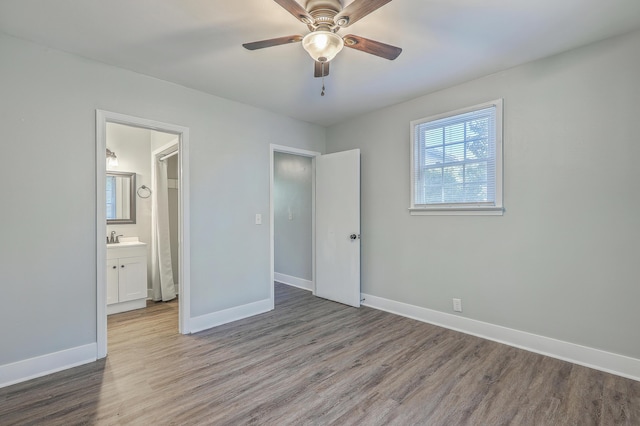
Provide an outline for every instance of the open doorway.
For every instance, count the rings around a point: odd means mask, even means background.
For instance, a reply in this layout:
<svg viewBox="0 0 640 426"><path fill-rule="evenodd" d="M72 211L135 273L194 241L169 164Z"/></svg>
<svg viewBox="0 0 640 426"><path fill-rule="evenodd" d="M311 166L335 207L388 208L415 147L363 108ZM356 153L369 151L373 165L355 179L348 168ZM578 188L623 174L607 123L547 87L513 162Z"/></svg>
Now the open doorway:
<svg viewBox="0 0 640 426"><path fill-rule="evenodd" d="M270 221L271 243L271 299L275 308L274 289L275 281L315 292L315 183L314 158L321 153L276 145L270 145Z"/></svg>
<svg viewBox="0 0 640 426"><path fill-rule="evenodd" d="M312 205L311 256L311 285L303 280L290 280L288 284L300 287L310 287L313 295L355 307L359 307L361 303L360 261L360 149L355 149L323 155L319 153L276 145L270 145L270 229L271 243L270 247L271 281L271 294L272 310L275 306L274 285L276 274L275 265L276 213L275 166L276 152L311 158ZM286 204L280 208L287 219L291 217Z"/></svg>
<svg viewBox="0 0 640 426"><path fill-rule="evenodd" d="M177 328L181 334L189 333L190 302L189 255L188 128L104 111L97 111L96 164L97 213L96 218L97 240L97 358L103 358L107 352L107 313L145 307L147 298L169 301L179 295L179 311ZM128 176L126 198L118 195L116 189L124 186L115 182L112 192L107 191L111 176ZM122 214L121 210L128 210L124 218L112 218L113 214ZM126 209L108 206L120 203L121 198ZM157 232L160 221L164 232ZM117 158L117 166L108 161ZM174 240L172 249L170 242L173 233Z"/></svg>

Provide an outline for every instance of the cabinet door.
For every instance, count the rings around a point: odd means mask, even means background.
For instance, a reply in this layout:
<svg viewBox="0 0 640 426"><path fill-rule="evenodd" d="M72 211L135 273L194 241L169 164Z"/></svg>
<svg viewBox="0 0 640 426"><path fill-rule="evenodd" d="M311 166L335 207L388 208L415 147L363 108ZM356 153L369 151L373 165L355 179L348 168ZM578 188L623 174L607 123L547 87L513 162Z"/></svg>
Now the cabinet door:
<svg viewBox="0 0 640 426"><path fill-rule="evenodd" d="M107 305L119 302L118 301L119 285L119 263L117 259L108 259L106 263L107 271L106 284L107 282Z"/></svg>
<svg viewBox="0 0 640 426"><path fill-rule="evenodd" d="M122 258L118 259L119 265L119 302L123 302L147 297L147 282L146 257L132 257L130 258Z"/></svg>

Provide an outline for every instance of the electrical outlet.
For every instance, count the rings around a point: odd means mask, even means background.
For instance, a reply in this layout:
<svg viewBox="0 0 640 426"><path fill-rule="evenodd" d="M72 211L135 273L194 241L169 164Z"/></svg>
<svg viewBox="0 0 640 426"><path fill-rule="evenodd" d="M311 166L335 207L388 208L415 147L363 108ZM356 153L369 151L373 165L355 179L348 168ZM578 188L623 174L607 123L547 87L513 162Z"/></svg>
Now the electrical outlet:
<svg viewBox="0 0 640 426"><path fill-rule="evenodd" d="M462 312L462 304L461 299L453 298L453 311L458 312Z"/></svg>
<svg viewBox="0 0 640 426"><path fill-rule="evenodd" d="M255 224L257 225L261 225L262 223L262 215L258 213L258 214L255 215Z"/></svg>

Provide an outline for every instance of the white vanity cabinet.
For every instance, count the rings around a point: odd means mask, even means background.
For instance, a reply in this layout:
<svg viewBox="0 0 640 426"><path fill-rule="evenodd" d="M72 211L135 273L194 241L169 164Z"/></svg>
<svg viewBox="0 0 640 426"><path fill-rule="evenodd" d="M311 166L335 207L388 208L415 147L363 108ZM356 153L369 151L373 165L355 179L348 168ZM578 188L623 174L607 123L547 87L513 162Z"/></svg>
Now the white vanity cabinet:
<svg viewBox="0 0 640 426"><path fill-rule="evenodd" d="M137 242L107 245L107 315L146 307L147 289L147 248L145 243Z"/></svg>

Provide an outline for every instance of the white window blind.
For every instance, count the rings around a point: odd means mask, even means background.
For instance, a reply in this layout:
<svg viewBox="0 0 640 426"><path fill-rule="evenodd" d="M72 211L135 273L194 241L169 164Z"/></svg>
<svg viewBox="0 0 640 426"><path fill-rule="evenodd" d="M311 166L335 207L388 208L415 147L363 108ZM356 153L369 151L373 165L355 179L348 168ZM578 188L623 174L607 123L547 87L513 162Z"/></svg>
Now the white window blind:
<svg viewBox="0 0 640 426"><path fill-rule="evenodd" d="M501 102L493 102L459 112L451 113L412 122L413 163L412 168L412 208L466 208L501 207L501 136L497 118L501 111Z"/></svg>

